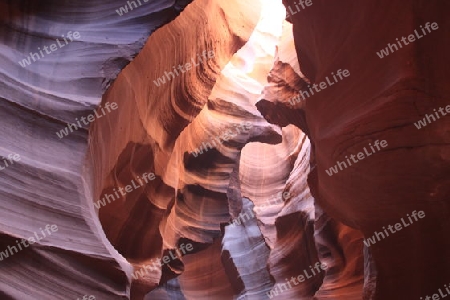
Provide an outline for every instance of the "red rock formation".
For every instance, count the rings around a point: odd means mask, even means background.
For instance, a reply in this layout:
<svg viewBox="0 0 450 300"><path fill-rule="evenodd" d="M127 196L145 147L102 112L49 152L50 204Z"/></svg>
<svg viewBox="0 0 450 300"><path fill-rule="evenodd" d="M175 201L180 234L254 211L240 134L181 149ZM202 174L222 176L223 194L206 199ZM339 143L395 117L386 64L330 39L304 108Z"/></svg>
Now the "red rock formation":
<svg viewBox="0 0 450 300"><path fill-rule="evenodd" d="M99 299L254 299L416 299L437 293L448 281L448 203L449 119L443 116L420 129L413 124L439 108L450 104L446 85L449 23L446 17L450 6L442 1L378 1L329 3L322 0L299 1L285 0L290 22L284 21L284 9L279 1L197 0L191 3L174 1L86 3L0 3L1 26L0 55L0 122L4 125L0 137L0 299L73 299L91 295ZM65 34L79 30L80 38L24 67L23 58ZM425 217L368 247L364 245L374 232L395 224L414 211L424 211ZM440 27L380 59L380 50L428 22L436 22ZM377 140L386 140L386 147L330 176L329 168L364 149ZM5 250L49 225L56 224L59 230L5 258ZM87 125L76 125L95 108L97 113ZM67 122L75 124L75 131L60 132ZM321 82L328 83L314 94L310 87ZM1 167L16 152L20 159ZM298 96L309 92L305 100Z"/></svg>
<svg viewBox="0 0 450 300"><path fill-rule="evenodd" d="M446 1L343 1L332 3L327 1L315 0L311 7L292 16L296 48L302 71L313 83L319 83L337 69L349 69L351 76L307 99L304 110L311 140L314 146L315 166L310 175L309 182L313 195L329 216L362 232L367 239L384 226L393 225L408 213L422 210L427 214L424 219L392 235L370 247L376 270L376 283L366 287L366 294L373 294L373 299L416 299L433 294L449 280L449 240L443 237L449 230L449 164L450 118L443 117L419 131L413 124L436 109L450 104L447 84L450 43L448 39L450 26L447 16L450 6ZM325 171L348 155L357 153L378 139L387 141L387 148L332 176L328 176ZM402 37L413 33L418 29L422 37L381 59L376 53ZM440 28L423 36L420 26L436 21ZM374 274L375 270L366 268L366 274ZM294 5L293 1L284 1L287 6Z"/></svg>

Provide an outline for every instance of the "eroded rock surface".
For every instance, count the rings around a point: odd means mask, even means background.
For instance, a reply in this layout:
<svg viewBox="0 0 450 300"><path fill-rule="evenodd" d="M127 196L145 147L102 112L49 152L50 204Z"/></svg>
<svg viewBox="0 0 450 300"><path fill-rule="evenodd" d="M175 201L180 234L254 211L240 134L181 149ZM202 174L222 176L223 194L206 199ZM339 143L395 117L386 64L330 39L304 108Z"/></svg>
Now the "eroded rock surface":
<svg viewBox="0 0 450 300"><path fill-rule="evenodd" d="M413 124L436 108L450 104L446 84L448 56L449 5L439 1L381 1L331 3L316 0L304 10L292 13L301 4L286 0L290 23L284 20L284 8L278 0L239 1L235 0L155 1L148 3L141 0L134 6L120 1L73 3L47 1L39 4L29 1L0 3L0 63L0 121L5 127L0 133L0 155L20 154L20 160L0 171L0 252L54 223L59 229L40 241L0 261L0 299L74 299L93 294L98 299L257 299L412 299L431 294L448 282L448 224L449 119L443 118L419 130ZM425 219L367 248L362 240L415 210L426 211ZM376 52L429 21L439 23L439 29L380 60ZM389 147L329 177L329 168L377 140L386 140ZM71 31L79 31L80 38L25 66L23 59ZM350 75L302 101L299 95L338 70L348 69ZM102 117L62 136L64 124L77 122L94 111ZM118 109L107 110L114 103Z"/></svg>
<svg viewBox="0 0 450 300"><path fill-rule="evenodd" d="M427 216L370 247L377 279L364 291L376 299L418 299L435 293L449 281L449 239L443 238L449 230L449 165L450 117L442 117L418 130L414 123L440 108L450 104L449 90L447 82L450 44L448 38L450 26L447 16L450 8L449 3L438 1L374 1L360 2L346 1L335 3L317 0L307 9L292 16L295 43L303 74L313 83L322 82L338 70L349 69L350 76L307 99L304 108L309 136L314 147L315 166L309 177L309 183L314 197L328 215L345 224L361 231L366 239L383 230L383 226L394 225L414 211L423 211ZM377 140L386 140L388 147L331 176L325 172L339 161L344 161L346 155L356 154ZM377 52L400 39L414 33L417 29L420 38L380 59ZM439 28L424 35L421 28L436 21ZM285 1L286 6L295 6L294 1ZM375 270L365 270L366 274L374 274Z"/></svg>

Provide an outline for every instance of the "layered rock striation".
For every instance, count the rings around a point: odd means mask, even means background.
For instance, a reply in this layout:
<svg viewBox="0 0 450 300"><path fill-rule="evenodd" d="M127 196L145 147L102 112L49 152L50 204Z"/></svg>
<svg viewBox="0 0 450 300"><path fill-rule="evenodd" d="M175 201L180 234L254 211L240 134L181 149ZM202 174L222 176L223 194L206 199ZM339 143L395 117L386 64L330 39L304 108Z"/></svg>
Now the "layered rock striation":
<svg viewBox="0 0 450 300"><path fill-rule="evenodd" d="M73 3L46 1L39 4L29 1L0 3L0 83L0 119L4 128L0 133L0 299L73 299L91 296L97 299L355 299L417 299L434 293L448 281L448 240L443 237L448 229L449 120L437 109L448 106L449 92L445 84L449 26L446 16L450 6L440 1L381 1L328 3L322 0L292 2L268 0L242 1L205 0L185 1L118 1ZM407 44L400 39L412 32L417 39ZM403 221L404 228L393 233L392 225Z"/></svg>

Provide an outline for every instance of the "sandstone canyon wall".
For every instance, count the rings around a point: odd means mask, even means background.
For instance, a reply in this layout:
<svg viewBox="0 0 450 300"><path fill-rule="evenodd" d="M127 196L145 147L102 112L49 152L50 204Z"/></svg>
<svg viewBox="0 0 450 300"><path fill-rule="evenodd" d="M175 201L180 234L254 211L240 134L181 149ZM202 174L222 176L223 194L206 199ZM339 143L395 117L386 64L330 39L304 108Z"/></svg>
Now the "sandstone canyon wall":
<svg viewBox="0 0 450 300"><path fill-rule="evenodd" d="M371 274L376 272L375 289L369 292L376 299L418 299L435 294L449 282L449 239L445 237L449 231L450 169L449 161L450 119L439 112L436 116L434 112L449 105L448 70L450 43L449 3L444 1L342 1L334 3L318 0L306 11L292 15L295 44L302 71L311 82L319 83L339 69L348 69L350 76L306 100L304 110L309 135L315 151L315 167L309 176L308 182L315 200L327 213L343 223L359 230L368 238L404 218L406 227L368 248L373 261ZM330 177L325 171L339 161L344 161L346 155L356 154L377 140L385 140L389 146ZM406 215L423 210L425 217L411 224ZM413 124L433 113L436 122L429 116L430 123L419 129ZM376 53L385 48L394 42L398 49L391 45L389 54L382 58ZM424 26L436 23L438 28L429 30ZM400 39L414 35L406 44ZM295 6L294 1L285 1L286 6Z"/></svg>
<svg viewBox="0 0 450 300"><path fill-rule="evenodd" d="M444 1L323 1L260 0L128 1L65 1L7 1L0 3L0 120L3 124L0 134L0 236L0 299L204 299L340 299L419 299L439 292L450 281L448 247L450 118L444 116L418 130L415 123L441 107L450 106L449 89L446 85L450 26L447 16L450 6ZM380 58L380 49L419 29L423 37ZM353 164L348 158L377 142L380 150ZM388 227L403 220L411 223L388 237ZM387 234L383 239L367 244L377 231ZM330 170L339 161L349 165L333 174ZM315 93L311 86L323 82L329 85ZM437 30L422 28L427 22L440 24Z"/></svg>

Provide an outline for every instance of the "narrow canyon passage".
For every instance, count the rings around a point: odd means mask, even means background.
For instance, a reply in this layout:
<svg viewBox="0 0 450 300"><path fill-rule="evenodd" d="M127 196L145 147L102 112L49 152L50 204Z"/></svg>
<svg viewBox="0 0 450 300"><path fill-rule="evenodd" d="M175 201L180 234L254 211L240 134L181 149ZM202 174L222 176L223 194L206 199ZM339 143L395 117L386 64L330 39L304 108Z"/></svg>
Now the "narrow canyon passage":
<svg viewBox="0 0 450 300"><path fill-rule="evenodd" d="M450 295L449 241L450 157L450 91L447 84L449 58L450 4L440 0L369 0L365 2L312 0L163 0L55 2L0 2L0 120L3 124L0 139L0 299L56 299L209 300L320 299L347 300L440 299Z"/></svg>
<svg viewBox="0 0 450 300"><path fill-rule="evenodd" d="M98 198L102 198L118 186L124 187L140 175L149 172L156 174L156 179L145 187L137 189L103 205L98 213L107 236L116 249L133 265L131 296L137 299L148 293L149 298L162 294L181 299L203 298L205 289L213 299L259 299L295 297L310 298L315 295L326 294L337 283L345 283L341 289L346 297L360 298L363 290L363 258L360 234L331 219L316 207L306 182L310 167L310 143L305 134L295 126L278 127L271 114L258 111L258 102L273 99L288 104L289 98L299 93L303 76L296 56L291 24L284 20L286 12L282 4L271 1L258 1L227 11L219 0L203 17L194 14L196 7L205 7L204 3L194 2L174 21L154 33L136 59L122 71L103 99L103 103L118 103L120 114L112 114L95 123L91 143L94 177L102 180L96 184L103 189ZM254 20L238 48L224 54L223 45L235 45L236 38L223 32L215 33L216 11L223 8L233 20L235 11L253 16L234 20L238 29L245 20ZM166 46L163 51L152 46L171 36L186 35L183 24L198 23L201 18L215 18L198 24L196 45L188 38ZM164 254L179 247L181 242L193 244L193 250L182 258L164 262ZM333 245L339 234L351 239L349 245ZM315 226L317 208L322 222L320 229ZM283 83L273 84L272 76L279 76ZM180 41L187 50L179 54ZM361 244L354 250L346 248L356 243ZM317 264L324 266L324 270L312 268ZM259 257L258 263L245 257ZM113 133L125 132L123 139ZM294 277L305 282L288 281ZM348 260L347 255L356 255Z"/></svg>

